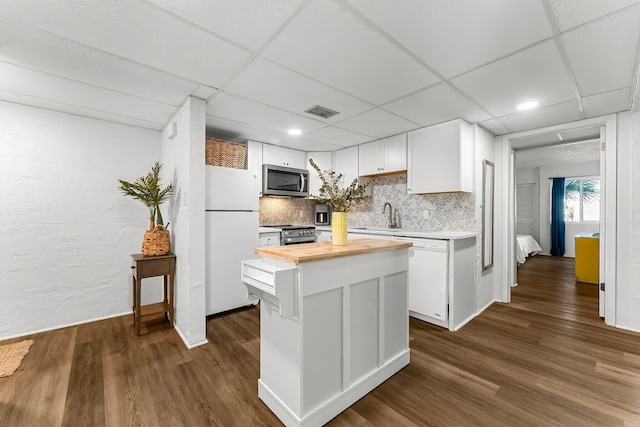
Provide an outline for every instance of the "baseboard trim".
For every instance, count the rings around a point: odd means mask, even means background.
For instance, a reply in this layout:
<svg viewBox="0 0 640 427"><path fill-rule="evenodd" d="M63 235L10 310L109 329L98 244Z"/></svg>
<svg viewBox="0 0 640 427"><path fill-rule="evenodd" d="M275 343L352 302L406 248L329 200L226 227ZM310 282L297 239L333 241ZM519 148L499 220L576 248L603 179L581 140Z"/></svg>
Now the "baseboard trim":
<svg viewBox="0 0 640 427"><path fill-rule="evenodd" d="M178 325L174 323L174 329L182 340L186 347L190 350L192 349L208 343L208 340L205 338L204 340L191 344L181 330Z"/></svg>

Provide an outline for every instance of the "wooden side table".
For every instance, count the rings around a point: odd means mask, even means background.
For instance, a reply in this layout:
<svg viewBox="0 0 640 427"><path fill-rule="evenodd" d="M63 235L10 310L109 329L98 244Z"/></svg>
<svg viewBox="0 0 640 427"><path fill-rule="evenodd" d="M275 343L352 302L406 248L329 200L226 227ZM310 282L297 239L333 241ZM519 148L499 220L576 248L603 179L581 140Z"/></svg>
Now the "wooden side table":
<svg viewBox="0 0 640 427"><path fill-rule="evenodd" d="M133 303L134 327L135 325L137 335L140 335L140 323L143 317L160 313L165 313L172 328L174 323L174 279L176 263L176 256L172 254L160 256L145 256L141 254L132 254ZM156 276L164 276L164 299L162 302L141 306L141 283L143 278L155 277Z"/></svg>

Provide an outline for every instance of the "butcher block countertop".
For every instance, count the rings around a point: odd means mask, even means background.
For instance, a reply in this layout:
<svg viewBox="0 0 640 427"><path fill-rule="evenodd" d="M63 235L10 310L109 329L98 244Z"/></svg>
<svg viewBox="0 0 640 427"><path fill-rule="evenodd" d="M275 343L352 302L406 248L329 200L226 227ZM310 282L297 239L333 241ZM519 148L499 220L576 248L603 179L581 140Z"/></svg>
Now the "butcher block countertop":
<svg viewBox="0 0 640 427"><path fill-rule="evenodd" d="M318 261L364 254L408 248L412 246L412 242L370 239L355 239L347 242L347 245L341 246L336 246L329 242L322 242L281 246L269 246L256 248L255 253L259 255L283 260L298 264L300 263Z"/></svg>

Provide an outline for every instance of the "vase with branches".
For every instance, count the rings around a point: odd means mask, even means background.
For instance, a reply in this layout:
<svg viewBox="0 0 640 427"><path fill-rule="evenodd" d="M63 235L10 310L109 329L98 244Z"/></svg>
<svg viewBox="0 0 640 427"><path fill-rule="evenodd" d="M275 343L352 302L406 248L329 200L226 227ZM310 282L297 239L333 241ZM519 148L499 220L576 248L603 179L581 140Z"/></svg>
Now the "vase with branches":
<svg viewBox="0 0 640 427"><path fill-rule="evenodd" d="M357 177L347 186L344 185L344 178L341 173L337 173L333 170L321 170L319 166L310 158L309 162L316 171L321 181L321 185L318 195L313 195L318 202L326 204L330 206L332 210L332 241L334 245L345 245L347 240L347 213L355 207L357 203L370 198L366 193L366 189L369 184L359 185Z"/></svg>
<svg viewBox="0 0 640 427"><path fill-rule="evenodd" d="M136 179L133 183L119 179L120 185L120 189L124 195L129 196L142 202L149 209L149 229L145 233L142 246L142 253L145 255L163 255L169 253L171 245L169 233L164 224L160 206L163 203L173 194L174 190L171 184L163 188L160 182L160 172L162 164L156 161L149 173Z"/></svg>

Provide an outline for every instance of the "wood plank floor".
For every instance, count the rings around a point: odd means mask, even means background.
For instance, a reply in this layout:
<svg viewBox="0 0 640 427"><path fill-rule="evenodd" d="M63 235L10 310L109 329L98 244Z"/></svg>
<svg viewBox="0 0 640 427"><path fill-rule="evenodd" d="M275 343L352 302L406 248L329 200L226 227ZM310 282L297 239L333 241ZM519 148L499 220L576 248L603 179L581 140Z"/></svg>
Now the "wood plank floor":
<svg viewBox="0 0 640 427"><path fill-rule="evenodd" d="M412 318L410 324L411 364L330 422L330 426L619 426L640 425L640 334L610 328L597 315L597 285L575 283L572 260L538 256L529 259L519 270L519 286L513 289L512 304L495 304L455 334ZM259 310L255 308L209 319L207 327L209 344L187 351L176 332L160 323L150 326L151 334L135 337L131 315L24 337L35 341L19 370L10 377L0 379L0 426L279 426L280 422L257 397L257 380L259 376Z"/></svg>

